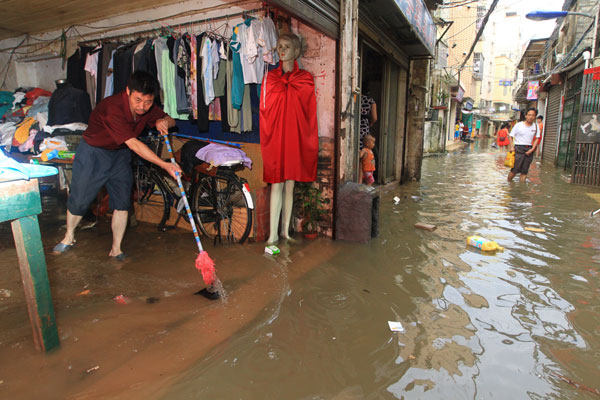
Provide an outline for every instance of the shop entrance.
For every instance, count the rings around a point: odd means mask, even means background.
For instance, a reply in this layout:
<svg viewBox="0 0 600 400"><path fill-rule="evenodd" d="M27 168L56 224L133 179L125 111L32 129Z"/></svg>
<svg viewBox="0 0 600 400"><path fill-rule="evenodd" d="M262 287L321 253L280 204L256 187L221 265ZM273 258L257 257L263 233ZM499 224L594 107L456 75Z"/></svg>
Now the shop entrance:
<svg viewBox="0 0 600 400"><path fill-rule="evenodd" d="M359 46L361 57L360 69L361 87L361 125L364 133L365 127L372 117L368 111L370 103L374 103L377 111L377 117L376 122L370 125L367 132L376 138L376 146L374 150L377 168L374 176L377 183L386 183L398 178L397 163L401 163L401 157L397 156L402 153L402 140L398 140L404 130L404 110L405 100L401 95L406 92L407 73L395 62L389 58L382 55L373 47L366 42L361 40Z"/></svg>

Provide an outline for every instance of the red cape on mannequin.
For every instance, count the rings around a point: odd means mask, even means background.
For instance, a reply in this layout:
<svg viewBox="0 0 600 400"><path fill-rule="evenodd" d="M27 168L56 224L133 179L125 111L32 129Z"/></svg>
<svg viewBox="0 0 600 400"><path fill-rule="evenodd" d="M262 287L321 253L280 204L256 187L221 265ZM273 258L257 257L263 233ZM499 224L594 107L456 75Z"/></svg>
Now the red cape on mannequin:
<svg viewBox="0 0 600 400"><path fill-rule="evenodd" d="M314 81L313 76L307 71L299 69L295 60L293 71L284 74L281 65L267 74L263 80L260 104L260 139L263 162L263 180L268 183L278 183L290 180L305 182L311 182L316 179L318 152L318 130Z"/></svg>

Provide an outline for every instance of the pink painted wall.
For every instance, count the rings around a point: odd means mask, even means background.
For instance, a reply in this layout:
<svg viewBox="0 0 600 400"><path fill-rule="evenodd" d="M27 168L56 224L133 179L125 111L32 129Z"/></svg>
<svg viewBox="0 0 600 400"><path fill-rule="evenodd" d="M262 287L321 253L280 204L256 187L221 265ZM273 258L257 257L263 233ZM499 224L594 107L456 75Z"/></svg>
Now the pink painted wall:
<svg viewBox="0 0 600 400"><path fill-rule="evenodd" d="M315 79L315 83L317 104L317 111L319 130L319 136L332 139L335 137L335 120L336 68L336 41L322 34L292 18L292 31L301 37L306 42L306 49L299 61L302 68L312 73Z"/></svg>

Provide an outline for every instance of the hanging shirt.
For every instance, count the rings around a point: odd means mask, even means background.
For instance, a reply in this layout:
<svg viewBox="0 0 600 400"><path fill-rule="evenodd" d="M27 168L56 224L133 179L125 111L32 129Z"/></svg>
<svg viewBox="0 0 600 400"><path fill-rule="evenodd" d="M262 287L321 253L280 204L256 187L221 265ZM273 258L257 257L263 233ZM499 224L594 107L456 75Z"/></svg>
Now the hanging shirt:
<svg viewBox="0 0 600 400"><path fill-rule="evenodd" d="M166 43L166 39L161 37L160 37L153 40L154 54L157 67L157 77L160 87L160 99L162 104L164 104L165 98L164 94L165 88L165 82L163 78L162 55L165 50L168 54L168 49Z"/></svg>
<svg viewBox="0 0 600 400"><path fill-rule="evenodd" d="M190 59L190 94L189 98L191 111L192 111L192 118L197 120L198 116L197 97L198 99L197 90L197 43L196 36L192 34L190 45L191 50Z"/></svg>
<svg viewBox="0 0 600 400"><path fill-rule="evenodd" d="M232 72L231 85L228 85L231 91L231 103L233 108L238 110L241 109L245 89L244 82L244 78L240 54L241 50L241 43L239 40L240 25L245 25L241 24L233 28L233 33L229 47L232 53Z"/></svg>
<svg viewBox="0 0 600 400"><path fill-rule="evenodd" d="M268 183L279 183L288 180L310 182L316 179L318 153L319 146L314 77L307 71L300 69L295 61L293 71L284 74L281 65L267 74L263 82L262 96L260 100L260 135L261 151L263 159L263 180Z"/></svg>
<svg viewBox="0 0 600 400"><path fill-rule="evenodd" d="M215 96L213 86L213 76L212 53L211 48L212 44L211 40L206 35L203 40L203 45L201 49L202 65L203 82L204 92L204 99L207 106L212 102Z"/></svg>
<svg viewBox="0 0 600 400"><path fill-rule="evenodd" d="M211 55L212 71L213 79L216 79L218 75L220 66L220 44L216 40L212 42L211 49Z"/></svg>
<svg viewBox="0 0 600 400"><path fill-rule="evenodd" d="M175 83L175 66L171 60L168 49L162 52L162 72L164 85L163 89L164 97L164 110L171 118L178 119L185 119L185 115L180 115L177 110L177 96L174 81Z"/></svg>
<svg viewBox="0 0 600 400"><path fill-rule="evenodd" d="M245 84L259 83L259 77L257 73L257 66L260 65L256 63L257 59L258 51L255 40L252 25L254 21L250 21L249 27L244 23L239 25L240 51L240 58L244 81ZM259 70L262 70L262 57Z"/></svg>
<svg viewBox="0 0 600 400"><path fill-rule="evenodd" d="M264 49L263 56L263 60L267 63L273 65L277 64L279 61L279 57L276 49L278 38L277 31L273 22L271 18L267 17L263 19L263 29L261 39L259 43Z"/></svg>
<svg viewBox="0 0 600 400"><path fill-rule="evenodd" d="M108 66L108 70L106 78L106 82L105 91L103 97L104 98L108 97L112 95L114 91L114 84L113 80L114 78L113 73L113 69L114 61L113 57L116 50L112 50L110 60Z"/></svg>
<svg viewBox="0 0 600 400"><path fill-rule="evenodd" d="M189 113L188 94L187 95L186 73L184 68L188 62L188 55L181 37L174 42L173 61L175 68L175 88L177 111L180 114L185 114Z"/></svg>
<svg viewBox="0 0 600 400"><path fill-rule="evenodd" d="M84 68L84 70L88 72L94 77L97 75L99 50L100 47L96 47L93 52L87 55L86 62Z"/></svg>

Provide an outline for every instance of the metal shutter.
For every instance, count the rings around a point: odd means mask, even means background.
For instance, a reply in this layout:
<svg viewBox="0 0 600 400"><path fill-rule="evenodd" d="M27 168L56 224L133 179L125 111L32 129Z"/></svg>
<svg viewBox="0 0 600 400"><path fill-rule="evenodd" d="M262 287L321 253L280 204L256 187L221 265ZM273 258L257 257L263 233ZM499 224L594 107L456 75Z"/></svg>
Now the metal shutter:
<svg viewBox="0 0 600 400"><path fill-rule="evenodd" d="M556 163L557 139L559 127L559 120L561 96L563 87L562 85L555 85L550 88L548 99L548 103L545 116L544 117L545 122L542 155L542 159Z"/></svg>
<svg viewBox="0 0 600 400"><path fill-rule="evenodd" d="M280 7L300 19L304 22L319 30L325 34L335 39L339 38L340 0L269 0L270 3Z"/></svg>

